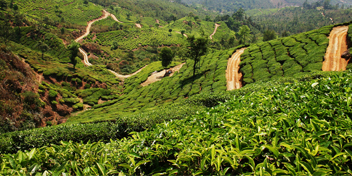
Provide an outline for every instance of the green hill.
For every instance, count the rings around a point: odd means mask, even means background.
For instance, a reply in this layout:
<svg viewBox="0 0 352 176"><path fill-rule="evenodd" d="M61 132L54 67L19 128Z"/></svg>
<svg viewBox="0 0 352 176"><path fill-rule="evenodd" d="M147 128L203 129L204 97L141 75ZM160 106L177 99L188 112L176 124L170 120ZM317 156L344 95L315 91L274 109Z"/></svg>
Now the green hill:
<svg viewBox="0 0 352 176"><path fill-rule="evenodd" d="M219 1L215 9L205 9L214 2L204 1L204 5L188 6L181 1L155 0L92 0L64 1L46 0L22 1L0 0L0 89L3 93L0 98L0 175L189 175L344 175L351 174L352 159L351 116L351 64L347 65L347 72L321 72L332 29L338 26L345 26L339 32L347 31L347 47L352 48L352 22L331 25L302 33L309 28L298 28L295 35L279 38L273 35L272 40L262 42L262 36L272 29L284 30L284 26L289 27L291 17L300 12L301 18L316 14L327 20L329 15L350 14L350 9L340 10L326 2L317 8L305 3L304 8L264 9L260 13L253 13L253 18L239 12L230 17L222 7L235 9L240 7L250 9L257 5L267 8L272 8L274 1ZM239 48L242 52L239 71L243 77L242 82L244 86L240 90L227 91L226 74L230 58ZM208 40L207 51L196 65L189 51L196 43L188 44L192 36ZM162 54L166 47L170 48L174 59L168 66L162 66ZM87 24L91 20L97 20L92 26L90 34L77 44L73 40L84 34ZM164 76L165 69L181 68L170 76ZM151 76L162 75L148 85L143 84ZM301 27L319 18L313 17L311 21L301 22ZM276 15L290 14L287 20ZM348 21L347 16L342 16L337 21ZM70 46L76 46L86 52L79 52ZM314 28L326 24L314 22ZM223 11L215 19L215 11ZM287 5L299 1L287 1ZM122 76L133 72L142 69L134 74ZM269 21L276 22L266 26ZM217 31L210 37L217 26ZM107 19L100 18L104 14Z"/></svg>

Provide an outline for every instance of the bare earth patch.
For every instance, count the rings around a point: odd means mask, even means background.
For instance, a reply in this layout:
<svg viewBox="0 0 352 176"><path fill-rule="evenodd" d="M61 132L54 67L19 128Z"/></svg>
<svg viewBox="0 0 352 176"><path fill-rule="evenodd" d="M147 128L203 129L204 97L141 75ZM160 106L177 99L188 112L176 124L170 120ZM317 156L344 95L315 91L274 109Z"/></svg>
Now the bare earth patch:
<svg viewBox="0 0 352 176"><path fill-rule="evenodd" d="M243 53L246 48L242 48L237 50L228 61L228 64L226 72L227 86L227 90L229 90L240 89L242 86L242 73L239 73L239 69L240 69L239 65L241 60L240 61L240 57Z"/></svg>
<svg viewBox="0 0 352 176"><path fill-rule="evenodd" d="M166 71L171 70L172 72L169 76L171 77L176 72L180 70L185 63L183 63L181 64L176 66L172 68L163 70L159 72L155 73L150 76L149 76L147 80L141 84L143 87L148 85L157 81L160 81L163 77L165 75Z"/></svg>
<svg viewBox="0 0 352 176"><path fill-rule="evenodd" d="M340 27L335 27L331 32L329 38L329 45L326 52L325 57L325 61L324 59L322 70L325 71L342 71L346 70L347 65L349 61L349 59L347 60L341 57L341 56L344 52L348 50L347 41L347 36L348 26L338 26Z"/></svg>

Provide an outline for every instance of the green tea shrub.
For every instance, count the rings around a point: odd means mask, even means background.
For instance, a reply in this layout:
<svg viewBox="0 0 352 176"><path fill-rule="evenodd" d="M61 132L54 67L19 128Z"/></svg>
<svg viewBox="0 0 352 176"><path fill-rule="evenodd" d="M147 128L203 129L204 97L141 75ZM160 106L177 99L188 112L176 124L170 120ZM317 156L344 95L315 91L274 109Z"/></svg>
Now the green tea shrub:
<svg viewBox="0 0 352 176"><path fill-rule="evenodd" d="M48 94L50 98L55 98L58 94L59 93L53 90L49 90L49 94Z"/></svg>

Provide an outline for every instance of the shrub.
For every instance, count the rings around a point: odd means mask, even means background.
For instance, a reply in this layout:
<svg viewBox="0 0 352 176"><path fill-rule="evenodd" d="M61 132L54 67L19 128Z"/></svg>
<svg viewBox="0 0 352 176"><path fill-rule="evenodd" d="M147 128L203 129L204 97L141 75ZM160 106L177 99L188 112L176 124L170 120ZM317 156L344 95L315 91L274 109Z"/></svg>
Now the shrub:
<svg viewBox="0 0 352 176"><path fill-rule="evenodd" d="M49 90L49 97L51 98L55 98L58 94L59 93L53 90Z"/></svg>

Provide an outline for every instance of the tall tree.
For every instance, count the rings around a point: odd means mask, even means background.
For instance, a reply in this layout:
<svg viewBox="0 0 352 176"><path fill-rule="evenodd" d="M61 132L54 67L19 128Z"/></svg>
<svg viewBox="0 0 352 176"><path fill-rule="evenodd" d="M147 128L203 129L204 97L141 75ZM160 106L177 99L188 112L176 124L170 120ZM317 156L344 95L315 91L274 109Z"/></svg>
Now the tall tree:
<svg viewBox="0 0 352 176"><path fill-rule="evenodd" d="M76 58L78 54L80 46L80 44L74 41L72 41L70 45L69 44L68 48L70 51L70 60L73 65L74 70L75 68L77 63Z"/></svg>
<svg viewBox="0 0 352 176"><path fill-rule="evenodd" d="M37 44L36 45L37 48L41 51L42 55L42 59L44 59L44 53L50 49L50 47L43 41L45 40L39 40Z"/></svg>
<svg viewBox="0 0 352 176"><path fill-rule="evenodd" d="M193 76L195 76L196 70L196 66L200 60L201 56L205 55L207 51L208 47L208 39L203 37L197 38L196 38L193 36L189 36L187 39L188 43L188 47L187 56L194 61L193 70Z"/></svg>
<svg viewBox="0 0 352 176"><path fill-rule="evenodd" d="M164 47L159 54L159 58L160 57L162 62L162 66L165 68L169 65L170 65L174 56L174 55L171 49L167 47Z"/></svg>
<svg viewBox="0 0 352 176"><path fill-rule="evenodd" d="M246 37L250 35L250 31L251 32L249 27L246 25L242 25L244 26L241 26L239 31L238 33L241 37L242 42L245 44L246 42Z"/></svg>
<svg viewBox="0 0 352 176"><path fill-rule="evenodd" d="M263 36L263 41L267 41L271 40L276 39L276 32L273 30L265 30Z"/></svg>

